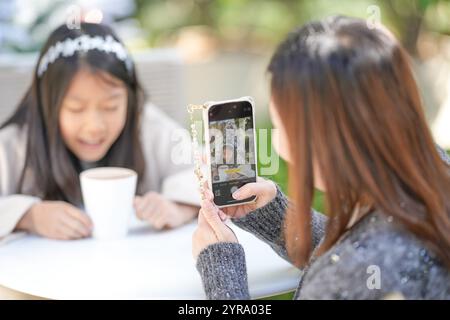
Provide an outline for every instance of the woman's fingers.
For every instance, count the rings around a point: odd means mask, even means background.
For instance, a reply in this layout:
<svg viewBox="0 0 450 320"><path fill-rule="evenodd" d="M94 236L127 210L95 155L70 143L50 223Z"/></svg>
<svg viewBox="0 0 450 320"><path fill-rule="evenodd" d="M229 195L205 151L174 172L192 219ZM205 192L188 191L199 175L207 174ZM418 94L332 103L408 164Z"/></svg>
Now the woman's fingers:
<svg viewBox="0 0 450 320"><path fill-rule="evenodd" d="M223 222L219 216L219 209L215 206L214 206L212 202L205 199L202 203L202 209L200 213L204 218L209 225L213 230L216 236L219 241L228 241L227 236L229 232L229 228Z"/></svg>
<svg viewBox="0 0 450 320"><path fill-rule="evenodd" d="M264 190L262 185L258 182L254 182L252 183L248 183L244 185L232 194L232 197L237 200L242 200L253 196L257 196Z"/></svg>
<svg viewBox="0 0 450 320"><path fill-rule="evenodd" d="M245 214L248 213L248 210L252 211L265 205L271 201L276 197L277 192L277 188L275 183L269 180L258 178L257 182L245 184L232 195L234 199L239 200L243 200L255 196L256 200L251 203L245 205Z"/></svg>
<svg viewBox="0 0 450 320"><path fill-rule="evenodd" d="M200 209L198 217L198 223L199 227L206 227L210 228L210 227L204 216L203 209Z"/></svg>
<svg viewBox="0 0 450 320"><path fill-rule="evenodd" d="M200 230L206 232L210 232L216 236L214 237L218 240L219 239L216 234L214 230L208 222L205 217L205 214L203 209L200 209L198 217L198 230Z"/></svg>
<svg viewBox="0 0 450 320"><path fill-rule="evenodd" d="M218 212L219 216L222 222L223 221L224 221L228 219L228 218L227 214L223 211L219 209Z"/></svg>
<svg viewBox="0 0 450 320"><path fill-rule="evenodd" d="M214 196L212 192L209 188L207 181L204 181L203 184L203 191L202 195L204 199L211 200L211 202L214 198Z"/></svg>
<svg viewBox="0 0 450 320"><path fill-rule="evenodd" d="M198 226L194 232L192 236L192 254L196 260L201 251L209 245L216 243L219 241L214 231L211 227L206 220L204 216L203 209L200 209L198 216Z"/></svg>

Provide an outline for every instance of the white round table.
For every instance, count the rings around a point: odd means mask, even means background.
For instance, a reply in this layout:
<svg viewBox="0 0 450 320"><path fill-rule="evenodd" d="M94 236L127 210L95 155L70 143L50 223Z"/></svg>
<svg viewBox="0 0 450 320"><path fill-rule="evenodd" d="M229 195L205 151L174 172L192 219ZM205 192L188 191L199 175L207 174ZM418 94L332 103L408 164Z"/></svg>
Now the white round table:
<svg viewBox="0 0 450 320"><path fill-rule="evenodd" d="M195 266L191 251L191 238L197 223L192 223L174 230L157 232L147 227L133 229L125 239L103 241L88 239L72 241L63 241L51 240L29 235L12 241L0 246L0 285L24 293L49 299L205 299L202 283ZM234 226L232 227L245 250L251 298L259 298L289 291L296 288L301 273L273 252L270 247L250 234Z"/></svg>

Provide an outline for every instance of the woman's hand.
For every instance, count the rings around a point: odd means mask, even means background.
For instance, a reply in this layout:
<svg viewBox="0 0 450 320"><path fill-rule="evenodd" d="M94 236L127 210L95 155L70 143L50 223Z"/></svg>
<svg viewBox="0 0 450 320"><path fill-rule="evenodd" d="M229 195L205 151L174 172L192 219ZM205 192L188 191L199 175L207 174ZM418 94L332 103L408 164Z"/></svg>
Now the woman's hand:
<svg viewBox="0 0 450 320"><path fill-rule="evenodd" d="M277 188L274 182L258 177L257 182L253 183L249 183L244 185L235 192L233 194L233 199L240 200L248 198L252 196L256 196L256 200L254 202L245 204L222 208L223 213L227 216L233 218L240 218L255 210L260 208L264 206L274 199L277 193ZM205 198L211 201L213 200L213 195L211 191L206 187L203 189L205 190L204 197Z"/></svg>
<svg viewBox="0 0 450 320"><path fill-rule="evenodd" d="M54 239L65 240L77 239L87 237L91 235L92 227L92 223L89 217L76 207L68 203L61 201L43 201L33 205L25 214L18 223L16 228L19 230L23 230L45 237Z"/></svg>
<svg viewBox="0 0 450 320"><path fill-rule="evenodd" d="M178 204L167 199L158 193L151 191L142 196L136 196L134 202L134 207L138 218L145 221L148 221L152 227L159 230L165 228L173 228L184 224L191 220L197 215L198 207L188 205Z"/></svg>
<svg viewBox="0 0 450 320"><path fill-rule="evenodd" d="M202 205L199 213L198 222L198 226L193 235L192 241L193 243L192 248L192 252L195 259L198 257L199 253L209 245L220 242L238 242L238 241L234 233L223 221L225 214L215 206L215 204L210 200L207 199L202 201Z"/></svg>

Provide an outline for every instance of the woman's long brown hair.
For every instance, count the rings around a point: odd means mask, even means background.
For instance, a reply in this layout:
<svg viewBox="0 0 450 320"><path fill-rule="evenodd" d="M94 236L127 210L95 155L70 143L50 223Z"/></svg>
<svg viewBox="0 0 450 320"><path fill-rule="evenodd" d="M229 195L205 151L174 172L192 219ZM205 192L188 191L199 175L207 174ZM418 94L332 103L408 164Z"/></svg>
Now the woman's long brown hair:
<svg viewBox="0 0 450 320"><path fill-rule="evenodd" d="M329 249L345 232L356 208L368 205L392 216L418 237L450 267L450 168L440 158L425 120L417 87L404 49L388 32L378 29L370 29L363 20L338 16L307 24L291 34L279 47L272 58L268 70L271 76L272 99L288 135L291 160L289 167L289 188L291 198L296 207L289 207L286 222L286 239L288 252L296 265L303 266L311 256L311 221L310 210L314 189L313 166L318 166L326 189L326 208L329 218L325 237L317 252L318 256Z"/></svg>

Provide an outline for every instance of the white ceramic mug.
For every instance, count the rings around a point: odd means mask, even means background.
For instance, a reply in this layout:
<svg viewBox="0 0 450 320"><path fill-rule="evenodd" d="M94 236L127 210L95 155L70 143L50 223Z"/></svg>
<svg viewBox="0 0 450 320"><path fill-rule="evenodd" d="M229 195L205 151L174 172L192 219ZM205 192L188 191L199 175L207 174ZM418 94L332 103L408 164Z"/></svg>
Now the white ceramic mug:
<svg viewBox="0 0 450 320"><path fill-rule="evenodd" d="M80 180L83 199L86 212L92 220L93 224L93 237L99 239L116 239L126 236L128 232L129 222L131 217L134 212L133 201L136 192L137 176L136 172L130 169L115 167L100 167L86 170L80 173Z"/></svg>

